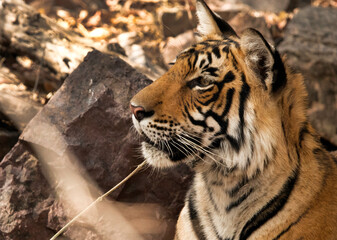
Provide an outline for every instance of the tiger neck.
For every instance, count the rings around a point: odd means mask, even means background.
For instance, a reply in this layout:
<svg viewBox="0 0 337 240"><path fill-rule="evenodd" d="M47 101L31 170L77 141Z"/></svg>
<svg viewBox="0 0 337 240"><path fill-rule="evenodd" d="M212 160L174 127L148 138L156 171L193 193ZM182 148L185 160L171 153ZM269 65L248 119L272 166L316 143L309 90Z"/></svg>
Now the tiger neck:
<svg viewBox="0 0 337 240"><path fill-rule="evenodd" d="M292 162L289 158L282 159L283 165L279 159L283 156L282 152L271 151L274 152L273 159L269 159L261 170L252 164L247 167L247 169L238 167L234 168L228 168L224 166L211 164L207 167L197 168L191 191L193 197L189 197L190 201L194 201L197 206L209 215L208 217L212 222L213 232L217 233L225 239L247 239L254 230L255 223L261 224L276 215L278 209L284 205L291 192L297 177L297 169L294 175L293 170ZM250 161L258 161L258 159L251 158ZM256 168L253 175L253 171L252 167ZM264 157L261 161L265 162ZM257 215L255 213L262 213ZM255 147L259 148L256 144Z"/></svg>
<svg viewBox="0 0 337 240"><path fill-rule="evenodd" d="M196 172L192 191L199 193L195 196L196 205L202 206L206 209L213 209L211 218L218 219L213 225L222 236L231 237L240 232L240 239L245 239L249 237L250 232L254 227L251 222L262 223L275 215L275 209L280 209L290 194L298 178L300 167L300 161L299 156L302 151L299 147L301 143L301 132L309 126L304 113L306 109L305 102L305 96L301 79L297 82L292 79L293 85L287 85L283 94L279 99L278 106L279 115L277 125L273 131L253 132L246 131L246 141L241 154L223 150L218 152L219 159L217 164L211 158L204 161L198 166L194 168ZM266 141L262 139L270 139L270 145ZM291 78L301 77L292 75ZM201 199L208 199L207 201Z"/></svg>

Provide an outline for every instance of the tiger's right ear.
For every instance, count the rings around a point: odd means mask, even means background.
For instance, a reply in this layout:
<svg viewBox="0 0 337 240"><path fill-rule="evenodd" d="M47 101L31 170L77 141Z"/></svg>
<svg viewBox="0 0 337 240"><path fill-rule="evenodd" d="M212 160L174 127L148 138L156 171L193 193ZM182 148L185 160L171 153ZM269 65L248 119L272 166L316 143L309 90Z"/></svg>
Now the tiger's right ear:
<svg viewBox="0 0 337 240"><path fill-rule="evenodd" d="M216 34L223 37L236 36L237 38L237 35L230 25L224 20L211 10L210 9L206 3L202 0L197 0L196 5L197 15L199 20L198 29L199 33L203 35L207 35Z"/></svg>
<svg viewBox="0 0 337 240"><path fill-rule="evenodd" d="M277 50L270 45L264 38L261 33L254 29L246 29L243 33L241 37L241 45L242 49L245 54L245 61L247 65L256 74L263 84L266 90L268 89L274 94L278 92L283 89L287 82L287 78L286 74L285 67L279 54Z"/></svg>

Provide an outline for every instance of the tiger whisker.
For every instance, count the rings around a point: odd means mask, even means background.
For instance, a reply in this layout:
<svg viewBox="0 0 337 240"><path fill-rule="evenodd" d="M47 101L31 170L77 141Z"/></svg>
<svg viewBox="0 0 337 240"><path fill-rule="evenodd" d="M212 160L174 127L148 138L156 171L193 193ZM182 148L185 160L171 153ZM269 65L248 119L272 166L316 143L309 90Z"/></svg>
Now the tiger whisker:
<svg viewBox="0 0 337 240"><path fill-rule="evenodd" d="M224 167L226 167L226 165L225 165L221 162L215 159L214 157L210 156L210 154L213 154L216 158L217 156L217 155L213 153L206 150L195 143L178 135L178 137L179 137L184 140L184 143L182 144L189 145L192 147L195 147L196 148L201 152L203 153L211 159L217 164L222 165Z"/></svg>
<svg viewBox="0 0 337 240"><path fill-rule="evenodd" d="M189 154L194 154L190 152L183 147L178 143L177 143L173 140L170 142L181 152L186 156L184 157L188 157ZM181 147L186 151L182 151L180 147Z"/></svg>
<svg viewBox="0 0 337 240"><path fill-rule="evenodd" d="M200 143L201 146L200 146L194 142L189 139L185 138L184 136L178 135L178 136L186 141L192 145L203 151L205 153L207 153L214 156L214 157L218 157L218 155L205 148L201 142L196 139L192 139L195 140L199 143Z"/></svg>
<svg viewBox="0 0 337 240"><path fill-rule="evenodd" d="M208 146L207 146L199 140L198 141L197 137L200 137L195 134L193 134L185 132L181 132L181 134L182 134L189 138L193 139L193 141L195 141L201 145L202 145L202 147L206 149L210 150L212 149ZM212 154L214 154L213 152Z"/></svg>
<svg viewBox="0 0 337 240"><path fill-rule="evenodd" d="M193 156L197 157L203 161L204 161L204 159L200 157L197 153L197 151L196 153L192 147L192 150L188 151L184 148L185 150ZM182 145L183 143L183 146L190 147L187 143L182 142L180 141L182 140L178 139L179 140ZM182 146L178 143L176 143L180 146Z"/></svg>
<svg viewBox="0 0 337 240"><path fill-rule="evenodd" d="M173 152L167 140L168 139L164 139L164 143L167 147L167 148L171 155L173 155Z"/></svg>

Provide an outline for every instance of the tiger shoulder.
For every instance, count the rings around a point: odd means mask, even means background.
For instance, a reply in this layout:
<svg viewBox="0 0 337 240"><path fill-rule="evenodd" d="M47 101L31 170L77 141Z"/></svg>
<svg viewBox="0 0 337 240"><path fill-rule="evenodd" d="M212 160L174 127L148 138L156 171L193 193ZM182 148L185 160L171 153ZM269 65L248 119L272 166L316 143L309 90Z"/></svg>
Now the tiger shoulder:
<svg viewBox="0 0 337 240"><path fill-rule="evenodd" d="M177 223L175 240L300 240L337 240L337 163L323 147L319 136L308 121L307 112L307 93L302 76L290 70L285 60L273 46L267 42L259 32L253 29L247 29L239 36L230 25L213 12L203 0L197 0L198 30L201 36L199 42L179 54L173 66L161 77L135 95L130 102L134 126L144 140L142 144L142 153L148 164L156 168L178 167L182 163L191 167L195 174Z"/></svg>

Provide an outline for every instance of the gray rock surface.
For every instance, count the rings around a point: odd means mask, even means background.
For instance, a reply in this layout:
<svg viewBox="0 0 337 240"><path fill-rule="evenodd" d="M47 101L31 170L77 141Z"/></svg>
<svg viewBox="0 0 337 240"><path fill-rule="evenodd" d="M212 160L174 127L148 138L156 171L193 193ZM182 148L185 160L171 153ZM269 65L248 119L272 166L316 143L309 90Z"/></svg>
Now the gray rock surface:
<svg viewBox="0 0 337 240"><path fill-rule="evenodd" d="M70 175L75 172L80 184L86 183L86 191L96 198L100 191L105 192L120 181L142 161L138 149L139 139L132 127L129 101L134 94L152 82L118 58L113 58L94 50L85 58L83 63L67 78L62 86L45 107L34 118L27 126L21 136L18 144L8 153L0 164L0 206L4 206L0 220L0 239L23 239L28 236L32 239L47 239L65 223L69 210L62 201L66 191L77 192L76 187L71 185ZM136 219L147 214L153 218L136 220L131 219L132 226L146 239L171 239L175 220L180 210L191 174L185 166L157 173L150 169L140 172L125 185L111 195L110 199L131 203L155 203L164 208L164 212L157 207L138 207ZM105 236L114 236L116 230L110 226L106 233L102 233L108 228L102 228L118 218L114 210L104 207L97 219L93 230L91 225L85 224L71 228L65 235L73 239L105 239ZM126 216L135 215L135 208L124 206L116 208ZM76 193L74 197L79 211L82 207L84 199L80 197L80 193ZM134 237L122 239L142 239ZM144 224L150 225L144 229Z"/></svg>
<svg viewBox="0 0 337 240"><path fill-rule="evenodd" d="M269 29L264 18L265 17L258 17L254 16L248 11L242 11L234 17L229 20L228 22L238 34L240 36L243 31L248 28L253 28L259 31L269 43L273 44L273 40Z"/></svg>
<svg viewBox="0 0 337 240"><path fill-rule="evenodd" d="M257 1L253 0L241 0L239 1L250 6L251 7L256 10L264 11L279 12L283 10L286 10L291 0L261 0Z"/></svg>
<svg viewBox="0 0 337 240"><path fill-rule="evenodd" d="M260 1L252 0L228 0L227 3L238 4L242 3L247 5L253 9L255 10L262 11L276 12L286 11L290 11L294 9L295 8L299 8L304 7L308 5L310 5L311 1L309 0L258 0Z"/></svg>
<svg viewBox="0 0 337 240"><path fill-rule="evenodd" d="M337 64L337 9L330 8L308 7L299 11L294 17L287 27L284 34L284 39L278 47L279 51L287 56L288 62L295 70L301 72L304 76L309 95L310 103L309 116L312 123L319 133L337 145Z"/></svg>

